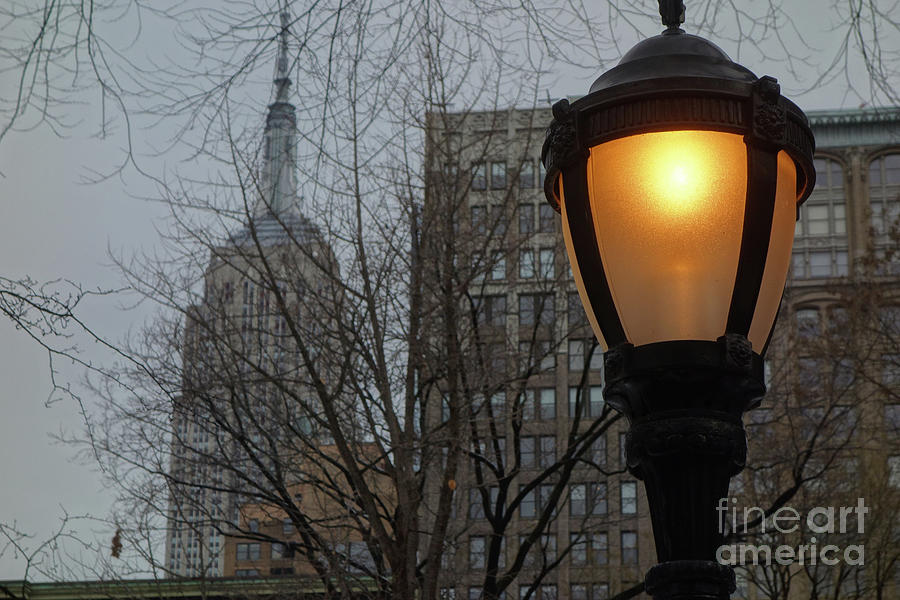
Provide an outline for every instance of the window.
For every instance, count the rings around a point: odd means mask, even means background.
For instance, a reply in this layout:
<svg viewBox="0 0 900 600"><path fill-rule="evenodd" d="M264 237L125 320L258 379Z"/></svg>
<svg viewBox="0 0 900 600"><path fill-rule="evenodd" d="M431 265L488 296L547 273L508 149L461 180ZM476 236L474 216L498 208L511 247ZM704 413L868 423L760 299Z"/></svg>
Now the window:
<svg viewBox="0 0 900 600"><path fill-rule="evenodd" d="M878 316L879 324L883 331L892 335L900 335L900 306L884 306L879 309Z"/></svg>
<svg viewBox="0 0 900 600"><path fill-rule="evenodd" d="M900 222L900 201L897 196L897 191L900 186L900 154L889 154L877 158L870 163L869 178L869 185L872 227L876 235L882 236L888 233L892 227Z"/></svg>
<svg viewBox="0 0 900 600"><path fill-rule="evenodd" d="M817 389L821 385L822 379L822 360L814 358L804 357L798 359L798 370L797 381L801 388L808 391Z"/></svg>
<svg viewBox="0 0 900 600"><path fill-rule="evenodd" d="M473 206L470 208L471 220L471 226L473 233L481 235L486 234L488 230L487 223L487 209L483 206Z"/></svg>
<svg viewBox="0 0 900 600"><path fill-rule="evenodd" d="M500 327L504 327L506 323L506 297L502 295L484 296L475 298L476 320L478 325L486 325Z"/></svg>
<svg viewBox="0 0 900 600"><path fill-rule="evenodd" d="M271 545L271 559L280 559L284 557L285 551L285 545L281 543L273 542Z"/></svg>
<svg viewBox="0 0 900 600"><path fill-rule="evenodd" d="M501 419L505 416L506 410L506 397L504 392L499 392L491 395L490 400L491 415L496 419Z"/></svg>
<svg viewBox="0 0 900 600"><path fill-rule="evenodd" d="M816 175L816 189L800 209L800 218L797 222L793 261L793 276L800 279L836 277L846 276L848 272L846 209L844 203L844 177L842 165L836 161L821 157L815 159Z"/></svg>
<svg viewBox="0 0 900 600"><path fill-rule="evenodd" d="M608 534L605 532L596 532L591 534L590 551L591 557L590 555L591 564L596 565L604 565L608 564L608 547L609 549Z"/></svg>
<svg viewBox="0 0 900 600"><path fill-rule="evenodd" d="M834 333L839 333L849 326L849 316L846 308L839 306L830 306L827 312L827 331Z"/></svg>
<svg viewBox="0 0 900 600"><path fill-rule="evenodd" d="M547 564L548 563L555 561L557 557L557 539L555 534L544 534L540 536L540 547L544 558ZM553 487L551 486L540 486L543 487Z"/></svg>
<svg viewBox="0 0 900 600"><path fill-rule="evenodd" d="M555 278L555 254L553 248L542 248L539 252L539 266L540 278L547 280Z"/></svg>
<svg viewBox="0 0 900 600"><path fill-rule="evenodd" d="M470 519L484 519L486 513L483 498L480 489L474 488L469 490L469 507L468 514ZM493 509L496 505L499 494L499 486L490 486L488 490L489 496L489 506Z"/></svg>
<svg viewBox="0 0 900 600"><path fill-rule="evenodd" d="M506 278L506 260L504 255L500 252L493 253L490 275L490 279L494 281L502 280Z"/></svg>
<svg viewBox="0 0 900 600"><path fill-rule="evenodd" d="M593 340L569 340L569 371L580 373L584 368L584 363L586 355L593 346ZM603 352L598 345L591 356L591 362L590 367L592 371L599 371L603 370ZM581 305L579 303L579 310Z"/></svg>
<svg viewBox="0 0 900 600"><path fill-rule="evenodd" d="M522 163L519 174L519 187L523 189L535 188L535 176L534 161L531 159L525 159Z"/></svg>
<svg viewBox="0 0 900 600"><path fill-rule="evenodd" d="M569 511L571 516L583 516L586 514L587 506L587 484L582 483L580 484L574 484L570 486L570 496Z"/></svg>
<svg viewBox="0 0 900 600"><path fill-rule="evenodd" d="M580 417L597 417L602 413L604 402L602 392L602 386L589 386L586 391L582 391ZM569 417L573 419L576 415L576 410L578 399L579 387L569 387Z"/></svg>
<svg viewBox="0 0 900 600"><path fill-rule="evenodd" d="M552 325L555 319L554 317L553 294L520 294L518 298L519 306L519 326L534 326L535 324L546 325Z"/></svg>
<svg viewBox="0 0 900 600"><path fill-rule="evenodd" d="M520 503L520 517L525 518L534 518L538 511L535 490L530 490L524 494Z"/></svg>
<svg viewBox="0 0 900 600"><path fill-rule="evenodd" d="M818 309L812 308L803 308L797 310L795 315L797 326L797 330L798 334L801 339L809 339L817 337L820 333L820 314Z"/></svg>
<svg viewBox="0 0 900 600"><path fill-rule="evenodd" d="M527 389L524 393L524 399L522 409L522 420L533 420L536 415L542 420L551 420L555 418L556 414L556 406L555 388L542 388L538 389Z"/></svg>
<svg viewBox="0 0 900 600"><path fill-rule="evenodd" d="M538 465L542 468L549 468L556 462L556 438L552 435L543 435L539 437L539 448Z"/></svg>
<svg viewBox="0 0 900 600"><path fill-rule="evenodd" d="M892 456L888 458L888 479L889 485L896 488L900 488L900 456Z"/></svg>
<svg viewBox="0 0 900 600"><path fill-rule="evenodd" d="M539 206L539 225L538 230L542 233L551 233L555 231L556 215L554 210L547 202L542 202Z"/></svg>
<svg viewBox="0 0 900 600"><path fill-rule="evenodd" d="M535 436L522 436L520 439L520 446L521 468L531 468L535 467L537 463L536 438Z"/></svg>
<svg viewBox="0 0 900 600"><path fill-rule="evenodd" d="M287 558L293 558L294 554L294 550L289 545L278 542L272 542L272 559Z"/></svg>
<svg viewBox="0 0 900 600"><path fill-rule="evenodd" d="M588 321L579 294L576 292L570 292L567 296L567 310L568 326L571 329L587 325Z"/></svg>
<svg viewBox="0 0 900 600"><path fill-rule="evenodd" d="M248 523L248 527L250 532L258 532L259 530L259 521L256 519L251 519Z"/></svg>
<svg viewBox="0 0 900 600"><path fill-rule="evenodd" d="M491 232L497 237L501 238L506 235L508 227L508 218L503 205L496 205L491 207L490 215L491 217Z"/></svg>
<svg viewBox="0 0 900 600"><path fill-rule="evenodd" d="M442 395L441 402L441 422L445 423L449 421L451 416L451 409L450 400L448 396ZM445 454L447 449L445 448ZM446 464L444 461L444 467Z"/></svg>
<svg viewBox="0 0 900 600"><path fill-rule="evenodd" d="M552 484L544 484L536 487L523 495L520 505L520 516L523 518L534 518L542 512L547 506L554 487ZM520 493L525 486L521 484L520 489Z"/></svg>
<svg viewBox="0 0 900 600"><path fill-rule="evenodd" d="M608 511L607 486L606 482L595 482L588 487L589 493L589 507L592 515L605 515Z"/></svg>
<svg viewBox="0 0 900 600"><path fill-rule="evenodd" d="M556 418L556 407L555 388L544 388L539 390L539 418L542 420L551 420Z"/></svg>
<svg viewBox="0 0 900 600"><path fill-rule="evenodd" d="M589 390L589 402L590 416L594 417L598 417L602 414L604 406L603 390L602 386L591 386Z"/></svg>
<svg viewBox="0 0 900 600"><path fill-rule="evenodd" d="M485 517L484 506L481 494L479 489L473 488L469 490L469 502L468 517L471 519L484 519Z"/></svg>
<svg viewBox="0 0 900 600"><path fill-rule="evenodd" d="M570 585L570 600L589 600L587 593L588 586L585 584L574 584L574 583Z"/></svg>
<svg viewBox="0 0 900 600"><path fill-rule="evenodd" d="M633 531L621 531L621 557L623 565L638 565L637 533Z"/></svg>
<svg viewBox="0 0 900 600"><path fill-rule="evenodd" d="M482 595L482 588L480 587L473 586L468 588L468 600L477 600L481 599Z"/></svg>
<svg viewBox="0 0 900 600"><path fill-rule="evenodd" d="M505 189L507 186L506 163L501 161L491 162L491 189Z"/></svg>
<svg viewBox="0 0 900 600"><path fill-rule="evenodd" d="M519 234L532 234L535 230L535 208L533 204L519 204Z"/></svg>
<svg viewBox="0 0 900 600"><path fill-rule="evenodd" d="M520 368L523 370L531 370L537 365L540 371L554 370L556 362L556 354L551 347L549 340L538 340L534 341L519 341ZM527 409L532 410L533 406ZM532 415L527 418L534 418Z"/></svg>
<svg viewBox="0 0 900 600"><path fill-rule="evenodd" d="M889 154L875 159L870 165L870 176L869 180L871 185L900 185L900 154Z"/></svg>
<svg viewBox="0 0 900 600"><path fill-rule="evenodd" d="M846 223L843 167L836 161L826 158L815 158L814 163L817 176L815 189L808 200L800 209L800 217L796 224L795 234L798 238L803 237L846 236Z"/></svg>
<svg viewBox="0 0 900 600"><path fill-rule="evenodd" d="M881 358L882 368L881 381L886 386L900 386L900 354L882 354Z"/></svg>
<svg viewBox="0 0 900 600"><path fill-rule="evenodd" d="M570 371L577 372L581 372L584 367L584 347L585 345L583 340L570 340L568 343L568 367Z"/></svg>
<svg viewBox="0 0 900 600"><path fill-rule="evenodd" d="M853 359L843 358L838 361L834 366L833 383L834 387L839 391L844 391L852 385L855 379L855 369Z"/></svg>
<svg viewBox="0 0 900 600"><path fill-rule="evenodd" d="M260 543L238 543L236 546L236 561L259 560L260 558Z"/></svg>
<svg viewBox="0 0 900 600"><path fill-rule="evenodd" d="M505 373L506 369L506 362L507 354L504 342L497 342L484 345L485 356L485 365L489 370L491 374L496 375Z"/></svg>
<svg viewBox="0 0 900 600"><path fill-rule="evenodd" d="M607 498L607 484L604 482L597 482L593 483L581 483L570 485L570 516L603 515L607 514L608 503Z"/></svg>
<svg viewBox="0 0 900 600"><path fill-rule="evenodd" d="M556 353L554 352L549 340L539 340L535 342L535 347L537 355L540 359L539 365L541 370L545 371L554 369L556 365Z"/></svg>
<svg viewBox="0 0 900 600"><path fill-rule="evenodd" d="M590 456L590 460L598 466L602 467L606 465L607 455L607 446L605 434L601 434L594 442L591 447Z"/></svg>
<svg viewBox="0 0 900 600"><path fill-rule="evenodd" d="M793 257L793 277L804 279L809 278L823 278L848 275L848 255L846 249L815 250L801 250L794 250Z"/></svg>
<svg viewBox="0 0 900 600"><path fill-rule="evenodd" d="M530 279L535 277L535 268L534 251L529 249L527 250L521 250L519 254L519 278L524 279Z"/></svg>
<svg viewBox="0 0 900 600"><path fill-rule="evenodd" d="M448 186L457 186L459 179L459 165L454 162L445 162L442 167L441 175L443 176L442 184Z"/></svg>
<svg viewBox="0 0 900 600"><path fill-rule="evenodd" d="M441 587L440 590L440 594L439 596L440 600L456 600L456 589L452 587Z"/></svg>
<svg viewBox="0 0 900 600"><path fill-rule="evenodd" d="M254 577L259 575L259 571L256 569L235 569L235 577Z"/></svg>
<svg viewBox="0 0 900 600"><path fill-rule="evenodd" d="M608 600L609 596L609 587L608 583L598 583L592 585L592 591L591 600Z"/></svg>
<svg viewBox="0 0 900 600"><path fill-rule="evenodd" d="M824 427L826 414L824 409L819 407L804 407L800 409L800 413L797 425L801 438L805 440L810 439L816 431Z"/></svg>
<svg viewBox="0 0 900 600"><path fill-rule="evenodd" d="M632 515L637 514L637 484L633 481L626 481L621 482L620 491L620 499L621 513L624 515Z"/></svg>
<svg viewBox="0 0 900 600"><path fill-rule="evenodd" d="M484 191L487 187L487 174L486 165L483 163L477 163L472 166L472 178L471 189L475 191Z"/></svg>
<svg viewBox="0 0 900 600"><path fill-rule="evenodd" d="M886 404L884 407L884 420L885 426L888 431L896 432L900 431L900 404Z"/></svg>
<svg viewBox="0 0 900 600"><path fill-rule="evenodd" d="M530 584L524 584L519 586L519 599L523 600L528 597L532 600L557 600L557 586L554 584L549 584L539 585L529 597Z"/></svg>
<svg viewBox="0 0 900 600"><path fill-rule="evenodd" d="M483 569L485 565L486 554L485 550L486 538L483 536L470 536L469 543L469 567L472 569Z"/></svg>
<svg viewBox="0 0 900 600"><path fill-rule="evenodd" d="M587 562L587 549L588 541L585 533L578 532L576 533L570 533L570 561L573 566L584 566Z"/></svg>
<svg viewBox="0 0 900 600"><path fill-rule="evenodd" d="M625 432L620 432L618 438L619 436L619 462L621 467L623 468L627 467L626 445L626 441L627 435Z"/></svg>

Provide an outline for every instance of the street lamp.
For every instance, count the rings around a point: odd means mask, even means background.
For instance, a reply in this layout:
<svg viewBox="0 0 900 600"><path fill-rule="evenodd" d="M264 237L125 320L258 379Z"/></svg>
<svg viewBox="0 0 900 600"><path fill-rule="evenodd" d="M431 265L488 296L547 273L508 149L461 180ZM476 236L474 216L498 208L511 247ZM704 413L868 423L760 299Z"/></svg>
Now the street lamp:
<svg viewBox="0 0 900 600"><path fill-rule="evenodd" d="M715 505L727 494L729 478L744 467L747 451L741 414L758 404L765 391L762 359L773 328L789 266L797 209L814 188L813 136L803 111L782 96L775 78L758 78L709 41L683 32L684 6L680 1L659 0L664 32L633 47L616 66L599 77L584 98L556 103L541 157L548 173L544 184L547 200L561 213L565 242L578 290L592 328L605 352L606 401L626 415L630 424L626 445L628 469L646 484L659 563L646 574L645 589L657 599L727 598L734 589L734 572L714 562L716 550L722 542Z"/></svg>

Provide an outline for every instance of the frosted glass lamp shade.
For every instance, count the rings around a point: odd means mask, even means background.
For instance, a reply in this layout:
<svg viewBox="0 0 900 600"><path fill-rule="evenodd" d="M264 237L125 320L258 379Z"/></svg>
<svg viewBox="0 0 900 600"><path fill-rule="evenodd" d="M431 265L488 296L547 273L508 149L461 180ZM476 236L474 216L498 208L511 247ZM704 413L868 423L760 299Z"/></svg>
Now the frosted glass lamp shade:
<svg viewBox="0 0 900 600"><path fill-rule="evenodd" d="M740 255L747 194L747 148L742 136L731 133L695 130L655 132L619 138L590 148L586 175L590 209L603 273L574 271L592 325L605 351L607 342L584 290L583 278L604 276L628 342L635 345L674 340L715 340L725 334ZM796 208L796 169L791 158L781 151L778 162L778 178L773 225L763 283L748 336L757 351L764 346L775 317L788 269ZM563 192L560 203L567 250L573 266L578 263Z"/></svg>

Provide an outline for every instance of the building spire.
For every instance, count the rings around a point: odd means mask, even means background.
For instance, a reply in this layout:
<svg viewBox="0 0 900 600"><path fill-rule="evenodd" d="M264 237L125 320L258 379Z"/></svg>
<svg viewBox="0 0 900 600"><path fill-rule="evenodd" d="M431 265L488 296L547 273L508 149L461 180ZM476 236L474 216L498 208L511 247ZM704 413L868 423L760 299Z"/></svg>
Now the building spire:
<svg viewBox="0 0 900 600"><path fill-rule="evenodd" d="M255 216L260 217L270 212L279 216L295 204L297 192L295 173L295 161L296 125L295 108L289 101L289 89L291 82L289 75L289 50L288 46L290 15L285 9L280 15L281 29L279 35L279 44L274 81L275 100L269 105L264 133L263 162L261 171L262 195L256 207Z"/></svg>
<svg viewBox="0 0 900 600"><path fill-rule="evenodd" d="M288 76L289 65L288 56L288 39L290 20L290 16L286 9L280 13L281 25L281 30L279 36L279 50L274 81L276 89L276 93L275 102L287 102L288 89L291 82Z"/></svg>

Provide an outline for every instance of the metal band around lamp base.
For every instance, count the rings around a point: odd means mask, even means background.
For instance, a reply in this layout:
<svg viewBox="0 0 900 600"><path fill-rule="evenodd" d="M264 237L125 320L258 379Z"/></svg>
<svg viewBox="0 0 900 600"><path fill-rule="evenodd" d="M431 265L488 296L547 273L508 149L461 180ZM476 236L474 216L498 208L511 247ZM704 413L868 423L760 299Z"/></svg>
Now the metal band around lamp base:
<svg viewBox="0 0 900 600"><path fill-rule="evenodd" d="M763 361L760 355L752 351L751 344L744 335L728 334L715 341L684 340L662 342L638 346L623 344L611 348L603 355L606 383L604 394L606 401L626 415L631 423L635 423L652 415L677 411L690 411L694 414L709 413L729 415L731 420L738 420L743 413L756 405L765 393Z"/></svg>
<svg viewBox="0 0 900 600"><path fill-rule="evenodd" d="M736 589L735 575L732 569L711 561L696 561L687 560L668 562L656 565L648 571L645 580L645 590L656 600L727 600Z"/></svg>

